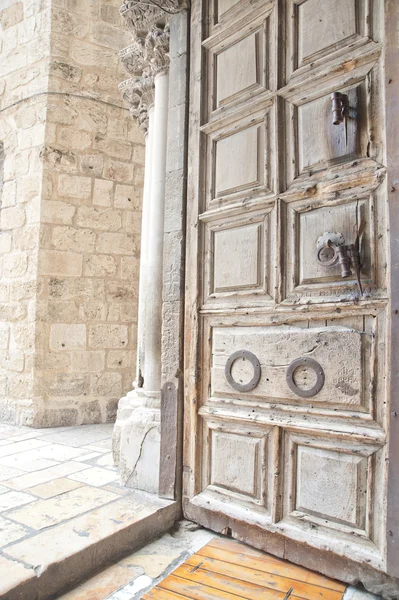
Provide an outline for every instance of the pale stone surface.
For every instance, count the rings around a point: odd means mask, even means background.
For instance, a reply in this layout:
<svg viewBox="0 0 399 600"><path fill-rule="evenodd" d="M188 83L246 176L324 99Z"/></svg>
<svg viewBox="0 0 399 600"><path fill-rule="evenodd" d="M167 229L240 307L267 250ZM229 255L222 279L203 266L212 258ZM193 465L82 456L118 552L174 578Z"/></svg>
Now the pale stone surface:
<svg viewBox="0 0 399 600"><path fill-rule="evenodd" d="M86 345L86 326L82 324L56 324L51 326L50 333L50 347L52 350L75 349L84 348Z"/></svg>
<svg viewBox="0 0 399 600"><path fill-rule="evenodd" d="M8 559L4 557L0 556L0 570L2 574L0 581L0 596L6 597L6 594L16 586L22 582L25 582L35 577L35 573L33 569L26 567L20 563Z"/></svg>
<svg viewBox="0 0 399 600"><path fill-rule="evenodd" d="M0 106L3 110L0 125L0 140L4 141L4 178L0 225L0 349L5 351L0 357L0 418L35 427L107 421L114 418L114 407L119 397L129 390L134 371L137 318L138 258L143 173L140 167L144 139L129 111L122 104L118 87L121 78L117 52L131 40L119 14L119 0L99 0L96 4L82 0L48 0L37 2L6 0L6 7L0 10ZM110 324L124 327L122 343L116 345L112 333L110 346L106 334L97 338L95 348L90 348L88 338L71 336L59 343L52 327L66 324L77 328ZM129 282L136 292L129 295L129 310L105 288L110 279L116 289L126 278L127 269L131 274ZM131 359L119 364L107 359L109 350L128 347ZM104 381L119 381L100 396L97 376L104 373ZM122 273L121 256L125 260Z"/></svg>
<svg viewBox="0 0 399 600"><path fill-rule="evenodd" d="M95 467L84 470L83 472L73 474L68 477L75 481L84 483L88 485L97 487L105 485L113 481L117 480L119 476L118 474L99 467Z"/></svg>
<svg viewBox="0 0 399 600"><path fill-rule="evenodd" d="M20 539L26 536L30 532L26 528L7 519L0 516L0 547L7 545Z"/></svg>
<svg viewBox="0 0 399 600"><path fill-rule="evenodd" d="M0 496L0 512L9 511L7 510L14 508L27 504L35 500L36 499L32 496L23 492L11 491L7 493Z"/></svg>
<svg viewBox="0 0 399 600"><path fill-rule="evenodd" d="M85 469L90 468L85 464L80 464L80 462L68 461L61 464L35 472L13 477L12 479L5 480L4 483L7 487L18 490L29 489L33 487Z"/></svg>
<svg viewBox="0 0 399 600"><path fill-rule="evenodd" d="M92 510L97 507L116 499L117 495L110 492L93 488L87 486L83 486L77 489L67 492L59 496L45 500L37 500L29 507L14 510L8 513L9 517L22 524L38 530L57 524L67 519L73 518L82 513Z"/></svg>
<svg viewBox="0 0 399 600"><path fill-rule="evenodd" d="M93 555L97 566L108 564L135 545L136 535L146 540L150 530L164 531L160 511L167 510L166 527L170 527L177 513L173 503L145 494L137 494L121 487L117 480L118 474L109 462L112 425L93 425L70 428L44 429L34 432L26 428L17 429L0 423L0 447L15 446L15 455L8 454L4 459L8 459L30 451L18 452L21 444L41 440L44 445L34 448L30 452L58 448L62 444L52 443L61 441L64 449L84 453L77 461L63 460L61 455L57 454L59 461L54 467L24 474L5 481L0 490L0 506L3 510L0 516L0 570L1 574L0 595L5 591L5 599L11 589L22 583L30 565L33 577L41 579L40 584L53 597L58 597L58 591L71 583L71 574L83 579L93 571ZM118 574L101 580L105 583L105 592L112 593L116 588L127 584L135 577L143 574L142 567L122 564ZM78 471L88 474L89 486L74 479ZM26 597L37 597L39 581L36 579L35 587L26 592ZM94 464L101 455L107 459L101 467ZM90 445L95 442L100 445L98 452L90 451ZM57 578L52 574L51 565L57 568ZM10 570L5 577L4 567Z"/></svg>
<svg viewBox="0 0 399 600"><path fill-rule="evenodd" d="M56 496L58 496L72 490L76 489L82 485L77 481L72 481L69 479L63 478L59 478L42 484L29 489L30 492L36 496L38 496L43 499L47 499Z"/></svg>

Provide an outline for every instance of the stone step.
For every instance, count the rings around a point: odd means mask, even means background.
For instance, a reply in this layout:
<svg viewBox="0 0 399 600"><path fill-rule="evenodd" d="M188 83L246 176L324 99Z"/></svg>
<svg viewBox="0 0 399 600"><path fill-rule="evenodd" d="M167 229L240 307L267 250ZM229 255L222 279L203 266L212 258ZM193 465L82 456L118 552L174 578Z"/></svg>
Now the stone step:
<svg viewBox="0 0 399 600"><path fill-rule="evenodd" d="M4 548L0 560L0 600L46 600L55 597L64 591L72 588L94 573L115 562L170 529L179 516L180 510L177 503L165 500L143 492L134 491L124 496L83 515L44 530L32 537Z"/></svg>

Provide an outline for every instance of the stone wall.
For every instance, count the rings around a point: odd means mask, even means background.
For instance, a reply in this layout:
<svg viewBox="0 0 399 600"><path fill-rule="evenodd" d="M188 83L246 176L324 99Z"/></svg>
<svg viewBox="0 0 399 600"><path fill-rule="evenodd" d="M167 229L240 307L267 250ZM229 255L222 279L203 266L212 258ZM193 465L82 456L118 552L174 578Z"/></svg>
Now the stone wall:
<svg viewBox="0 0 399 600"><path fill-rule="evenodd" d="M5 40L8 30L29 30L31 49L43 48L40 62L24 74L17 71L19 62L14 58L21 53L20 37L14 48L3 47L0 57L0 72L9 65L15 64L14 72L7 76L0 101L7 130L0 130L0 140L6 145L0 243L3 254L3 270L1 284L2 320L0 343L3 359L0 363L0 402L2 419L41 427L113 420L118 399L131 388L135 364L139 251L144 152L142 135L127 109L122 106L117 84L124 77L119 71L118 50L128 43L129 37L121 22L118 0L56 0L41 2L27 0L23 2L11 2L0 14ZM25 24L35 18L35 26Z"/></svg>
<svg viewBox="0 0 399 600"><path fill-rule="evenodd" d="M31 404L34 393L34 367L36 299L38 287L37 271L40 230L40 210L43 170L41 151L45 138L46 124L46 96L42 93L47 87L49 57L51 12L49 7L43 3L2 0L0 16L0 141L4 146L4 173L1 197L0 230L0 254L2 266L0 284L0 419L8 421L16 421L18 412Z"/></svg>

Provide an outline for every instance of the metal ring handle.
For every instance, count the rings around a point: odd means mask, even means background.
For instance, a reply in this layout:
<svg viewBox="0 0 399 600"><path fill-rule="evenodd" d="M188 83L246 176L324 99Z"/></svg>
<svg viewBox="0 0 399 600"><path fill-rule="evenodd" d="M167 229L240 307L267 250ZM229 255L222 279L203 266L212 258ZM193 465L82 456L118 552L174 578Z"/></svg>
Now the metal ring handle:
<svg viewBox="0 0 399 600"><path fill-rule="evenodd" d="M294 360L289 366L286 373L286 380L289 387L293 393L300 397L305 398L313 397L319 393L324 386L325 378L324 370L316 360L307 357L303 357ZM301 366L305 366L314 370L317 377L315 385L310 390L302 390L294 381L293 377L296 369Z"/></svg>
<svg viewBox="0 0 399 600"><path fill-rule="evenodd" d="M326 249L326 246L322 246L317 249L317 259L320 265L324 266L322 267L326 267L335 266L338 262L339 258L337 250L337 247L333 244L327 246L333 251L333 255L331 259L324 261L321 260L320 255L322 251Z"/></svg>
<svg viewBox="0 0 399 600"><path fill-rule="evenodd" d="M225 376L230 386L237 391L242 392L248 392L254 389L258 385L261 375L261 367L258 358L251 352L244 350L240 350L231 354L226 363L225 368ZM233 363L240 358L248 360L252 365L254 370L254 374L251 380L245 384L241 384L235 381L231 373Z"/></svg>

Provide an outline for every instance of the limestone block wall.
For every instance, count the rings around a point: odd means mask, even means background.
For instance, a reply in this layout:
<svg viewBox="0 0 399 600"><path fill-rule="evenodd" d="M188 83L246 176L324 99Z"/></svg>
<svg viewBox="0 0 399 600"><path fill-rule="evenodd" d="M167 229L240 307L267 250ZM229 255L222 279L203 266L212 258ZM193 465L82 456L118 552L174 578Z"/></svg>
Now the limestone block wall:
<svg viewBox="0 0 399 600"><path fill-rule="evenodd" d="M22 164L32 168L39 183L34 186L37 193L36 237L30 241L31 281L30 298L21 290L19 308L27 303L26 327L29 331L30 354L16 377L25 382L23 397L17 396L12 382L15 377L7 365L0 366L1 377L5 387L0 390L2 418L39 427L113 421L118 399L130 389L135 369L135 357L142 186L143 182L144 142L142 135L127 109L122 106L117 84L124 78L119 71L118 51L130 41L119 15L120 0L49 0L48 13L48 54L44 61L44 71L41 120L43 132L40 140L35 134L37 145L36 166L30 156ZM19 220L19 232L26 236L27 222ZM20 138L16 132L15 152L20 153ZM2 285L9 284L3 265ZM5 328L14 328L6 313ZM1 215L2 222L8 217L3 204ZM9 312L11 304L8 295L4 301ZM25 109L33 103L32 99L21 104ZM4 245L7 261L11 260L8 248ZM7 199L7 178L2 193ZM22 202L17 190L16 207ZM17 189L22 174L16 173Z"/></svg>
<svg viewBox="0 0 399 600"><path fill-rule="evenodd" d="M49 58L51 10L49 6L42 2L2 0L0 15L0 142L4 148L3 182L1 187L0 234L0 420L15 421L19 410L31 406L34 390L34 361L36 318L36 299L39 282L37 276L40 229L40 212L43 171L41 153L46 131L46 96L39 93L46 89Z"/></svg>

